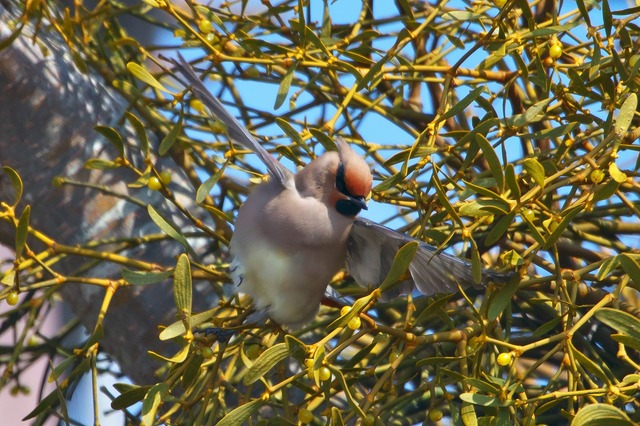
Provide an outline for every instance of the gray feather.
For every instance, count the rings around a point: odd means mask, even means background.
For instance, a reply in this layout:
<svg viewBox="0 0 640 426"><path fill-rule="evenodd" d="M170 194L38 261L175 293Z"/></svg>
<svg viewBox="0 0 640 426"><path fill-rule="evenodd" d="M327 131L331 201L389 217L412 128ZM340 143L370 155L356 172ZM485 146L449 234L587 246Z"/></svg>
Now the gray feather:
<svg viewBox="0 0 640 426"><path fill-rule="evenodd" d="M394 258L399 249L408 242L417 240L411 237L366 219L358 218L354 222L350 237L347 264L350 273L360 285L375 287L379 286L388 274ZM458 291L458 287L477 286L472 277L472 270L470 262L443 252L437 252L436 248L418 240L420 246L409 267L411 279L402 282L390 289L386 297L393 297L400 294L410 292L414 288L424 295L432 295L442 293L453 293ZM489 271L483 271L482 282L479 284L485 285L490 281L506 282L512 275Z"/></svg>
<svg viewBox="0 0 640 426"><path fill-rule="evenodd" d="M272 156L262 146L248 131L244 126L240 124L237 120L205 86L197 76L192 66L178 53L178 61L170 60L186 79L194 95L210 110L212 114L226 126L229 137L233 140L256 153L260 159L267 167L271 176L284 186L288 186L292 184L292 174L285 168Z"/></svg>

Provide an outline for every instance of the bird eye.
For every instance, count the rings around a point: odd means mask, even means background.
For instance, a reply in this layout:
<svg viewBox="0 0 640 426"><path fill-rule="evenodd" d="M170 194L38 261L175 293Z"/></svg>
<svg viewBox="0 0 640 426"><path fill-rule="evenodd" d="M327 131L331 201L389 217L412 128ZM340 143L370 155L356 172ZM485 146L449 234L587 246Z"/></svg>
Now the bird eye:
<svg viewBox="0 0 640 426"><path fill-rule="evenodd" d="M337 172L335 185L337 190L343 194L349 196L351 195L346 188L345 179L345 175L344 164L340 162Z"/></svg>

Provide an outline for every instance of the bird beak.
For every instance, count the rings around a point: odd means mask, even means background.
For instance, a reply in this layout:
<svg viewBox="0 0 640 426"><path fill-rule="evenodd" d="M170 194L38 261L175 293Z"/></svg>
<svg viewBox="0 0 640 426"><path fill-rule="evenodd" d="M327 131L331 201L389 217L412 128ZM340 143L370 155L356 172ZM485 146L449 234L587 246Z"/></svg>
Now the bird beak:
<svg viewBox="0 0 640 426"><path fill-rule="evenodd" d="M354 205L359 207L361 209L368 210L366 199L363 197L356 197L350 196L349 199Z"/></svg>

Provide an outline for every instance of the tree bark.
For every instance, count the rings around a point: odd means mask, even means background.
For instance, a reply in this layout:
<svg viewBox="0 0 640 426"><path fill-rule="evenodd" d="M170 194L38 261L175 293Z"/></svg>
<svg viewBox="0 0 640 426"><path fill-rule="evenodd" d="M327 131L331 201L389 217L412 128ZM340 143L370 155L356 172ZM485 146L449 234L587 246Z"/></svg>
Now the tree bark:
<svg viewBox="0 0 640 426"><path fill-rule="evenodd" d="M120 122L127 105L92 72L82 73L75 66L65 43L50 32L40 32L36 44L31 37L30 28L25 27L21 35L0 53L0 165L13 167L22 177L25 190L19 211L28 203L31 207L31 225L63 245L81 245L92 240L126 238L161 232L149 217L145 208L87 187L66 185L57 187L52 184L53 177L62 176L77 181L106 186L112 190L138 198L171 216L162 195L144 188L130 188L126 185L136 177L126 169L90 170L83 166L88 159L97 157L113 159L117 157L117 150L93 129L97 124L112 126L124 135L131 134ZM170 281L158 285L119 288L110 306L105 321L105 335L100 344L119 364L123 372L139 383L154 382L154 370L159 366L146 354L149 349L165 353L171 350L167 344L158 340L158 325L175 322L175 309ZM102 287L74 284L67 284L61 290L62 296L89 331L94 327L104 295ZM128 257L154 262L164 266L175 264L175 256L184 250L173 240L151 245L139 246L124 253ZM120 277L121 265L103 262L86 272L87 276ZM67 258L53 269L69 274L89 259ZM0 243L12 247L15 239L14 228L5 223L0 223ZM13 190L6 175L0 173L0 200L13 200ZM11 33L5 23L13 18L9 12L0 5L0 40L6 39ZM172 189L186 188L186 180L174 177ZM172 217L181 227L189 225L180 217ZM133 161L141 161L140 155L132 151ZM169 168L168 160L159 160ZM43 45L49 53L43 55Z"/></svg>

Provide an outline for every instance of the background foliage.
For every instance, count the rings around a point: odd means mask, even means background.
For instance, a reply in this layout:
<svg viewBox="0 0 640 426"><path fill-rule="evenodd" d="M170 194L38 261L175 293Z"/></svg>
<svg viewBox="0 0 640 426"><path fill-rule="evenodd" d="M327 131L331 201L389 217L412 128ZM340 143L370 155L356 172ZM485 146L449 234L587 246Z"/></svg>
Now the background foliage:
<svg viewBox="0 0 640 426"><path fill-rule="evenodd" d="M130 103L122 118L136 135L130 138L102 122L97 130L118 149L113 158L89 161L91 169L126 168L133 172L129 185L147 186L166 196L166 205L192 223L193 230L176 229L151 206L148 217L186 252L174 263L157 267L107 253L106 260L124 265L122 279L94 275L69 281L108 287L103 305L108 310L111 292L125 285L149 285L173 276L178 317L159 336L178 343L179 349L167 359L154 386L120 385L112 407L145 424L416 424L441 421L451 424L586 424L600 418L623 422L640 421L638 409L640 330L639 181L638 170L639 7L624 6L622 2L488 1L363 3L319 1L175 3L159 0L129 5L110 0L91 5L78 2L66 8L43 2L25 2L21 21L40 27L38 38L54 31L64 38L80 72L96 72ZM346 276L335 277L334 286L352 309L323 308L314 323L291 335L274 325L239 329L235 336L199 332L207 327L233 327L245 314L249 302L224 290L228 269L227 246L235 213L247 191L246 177L258 182L264 171L247 152L229 144L221 125L207 118L202 106L172 77L170 65L159 56L173 56L179 49L210 81L210 86L270 150L293 169L332 146L331 136L340 134L359 147L374 171L373 199L379 206L375 218L436 246L448 247L479 265L517 272L520 278L506 285L431 298L409 296L382 302L375 291L360 289ZM4 275L1 297L18 304L2 316L2 332L14 331L17 344L3 350L1 387L18 385L22 367L38 356L52 356L46 347L25 344L57 290L56 263L40 264L28 242L48 239L29 226L29 208L16 212L14 200L3 200L0 218L16 227L16 261ZM96 360L103 325L99 316L89 341L76 351L57 351L51 376L59 386L31 414L40 421L49 416L65 416L64 401L83 372L99 373ZM128 35L119 22L130 15L160 35L147 43ZM203 313L192 308L191 283L210 288L219 300ZM215 259L204 263L186 238L206 236ZM186 200L177 198L169 175L185 176L192 186ZM173 169L154 167L159 156L173 158ZM106 259L96 247L78 254ZM15 315L33 319L19 327ZM7 170L18 190L20 177ZM30 297L15 300L18 291Z"/></svg>

